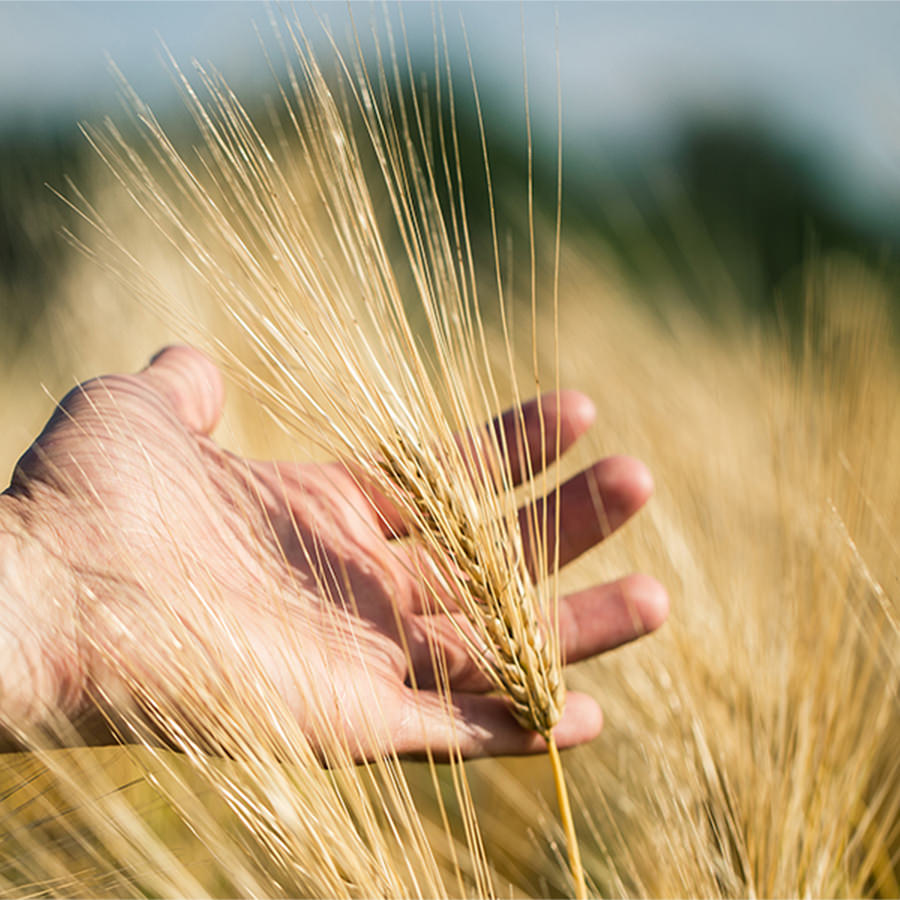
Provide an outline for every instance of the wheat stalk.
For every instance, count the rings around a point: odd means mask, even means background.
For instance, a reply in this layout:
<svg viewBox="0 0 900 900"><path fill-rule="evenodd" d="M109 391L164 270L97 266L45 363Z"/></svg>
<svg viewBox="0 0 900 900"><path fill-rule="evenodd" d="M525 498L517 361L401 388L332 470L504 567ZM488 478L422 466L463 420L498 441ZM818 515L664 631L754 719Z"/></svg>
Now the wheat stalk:
<svg viewBox="0 0 900 900"><path fill-rule="evenodd" d="M491 526L495 523L475 518L462 509L459 496L441 475L442 469L431 464L425 455L399 437L393 444L382 444L383 467L391 484L397 484L416 511L420 534L457 567L463 576L464 586L456 595L462 599L461 606L478 639L470 648L493 683L511 702L512 713L524 728L538 732L546 741L553 770L561 820L565 830L572 874L577 896L586 897L584 876L562 764L552 731L561 716L566 699L558 648L547 637L540 605L524 563L525 556L519 529L501 529L499 536Z"/></svg>

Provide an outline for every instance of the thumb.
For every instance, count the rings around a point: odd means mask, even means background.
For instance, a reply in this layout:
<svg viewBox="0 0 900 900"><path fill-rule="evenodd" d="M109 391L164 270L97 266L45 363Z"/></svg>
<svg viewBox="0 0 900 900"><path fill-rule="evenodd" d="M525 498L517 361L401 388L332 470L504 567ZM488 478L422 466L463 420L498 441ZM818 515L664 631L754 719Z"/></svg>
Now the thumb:
<svg viewBox="0 0 900 900"><path fill-rule="evenodd" d="M138 377L148 383L169 402L180 422L187 428L195 433L207 435L213 431L221 416L224 403L224 387L221 375L217 367L199 351L189 346L179 345L167 347L156 354Z"/></svg>

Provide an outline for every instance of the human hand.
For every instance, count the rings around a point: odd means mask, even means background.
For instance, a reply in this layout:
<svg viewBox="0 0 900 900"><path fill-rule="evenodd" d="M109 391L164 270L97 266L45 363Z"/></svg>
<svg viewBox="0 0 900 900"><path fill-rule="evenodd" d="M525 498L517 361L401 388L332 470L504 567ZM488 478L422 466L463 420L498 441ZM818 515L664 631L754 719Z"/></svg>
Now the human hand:
<svg viewBox="0 0 900 900"><path fill-rule="evenodd" d="M390 508L364 491L344 465L249 462L221 449L209 436L222 413L223 389L218 370L195 349L174 347L161 352L142 373L95 378L70 392L17 466L0 504L0 645L6 661L0 675L0 714L14 725L38 724L48 708L82 721L81 736L90 741L108 740L104 715L95 714L96 697L126 699L137 678L148 692L164 685L170 695L191 691L183 668L161 668L161 638L157 624L174 615L200 657L226 677L248 651L314 746L324 733L335 735L360 759L391 749L405 755L445 755L456 745L464 755L530 753L543 748L542 738L520 727L469 656L455 629L441 626L422 594L414 542L398 540ZM560 602L560 635L566 661L572 662L610 649L659 627L667 615L664 589L647 576L632 576L570 595ZM652 484L644 465L624 456L600 461L561 486L559 565L580 555L633 515L651 494ZM585 396L567 391L539 400L547 436L560 429L560 448L566 450L589 426L595 412ZM601 711L592 698L572 692L554 734L561 748L591 739L601 730ZM538 400L523 408L530 458L552 461L555 439L542 448ZM452 722L436 692L431 642L436 635L447 661L454 713ZM131 680L123 684L103 647L130 661ZM519 417L508 412L499 424L514 442Z"/></svg>

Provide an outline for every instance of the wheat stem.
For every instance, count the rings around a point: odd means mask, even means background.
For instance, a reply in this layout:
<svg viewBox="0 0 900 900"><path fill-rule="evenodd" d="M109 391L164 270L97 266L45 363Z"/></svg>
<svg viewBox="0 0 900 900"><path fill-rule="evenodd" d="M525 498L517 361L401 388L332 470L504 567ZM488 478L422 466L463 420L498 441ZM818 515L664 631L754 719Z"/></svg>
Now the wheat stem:
<svg viewBox="0 0 900 900"><path fill-rule="evenodd" d="M548 753L553 771L560 817L566 836L568 856L577 900L586 900L587 894L585 878L581 860L580 851L574 824L562 762L555 738L552 733L547 738Z"/></svg>

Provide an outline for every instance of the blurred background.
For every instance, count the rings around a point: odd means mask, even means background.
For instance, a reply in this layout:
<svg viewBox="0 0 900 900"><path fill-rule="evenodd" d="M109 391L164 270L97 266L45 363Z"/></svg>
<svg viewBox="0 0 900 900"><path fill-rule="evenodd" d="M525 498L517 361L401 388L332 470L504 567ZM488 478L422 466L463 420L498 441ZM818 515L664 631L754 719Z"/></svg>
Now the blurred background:
<svg viewBox="0 0 900 900"><path fill-rule="evenodd" d="M879 3L457 3L401 5L325 3L292 6L316 46L327 50L321 24L324 19L339 42L351 41L354 26L363 40L388 17L398 42L405 33L417 69L433 73L434 37L443 18L460 100L462 145L477 172L482 159L466 58L471 55L486 121L494 177L521 215L526 154L523 47L526 53L538 199L552 212L554 202L559 74L565 180L566 236L601 247L633 283L636 296L655 306L689 302L713 320L741 315L797 319L803 301L799 265L817 255L848 251L877 268L891 285L900 231L900 5ZM68 213L47 187L63 188L66 175L81 184L94 161L77 124L123 115L117 85L109 70L110 59L164 122L177 130L182 108L163 47L186 69L195 58L220 70L251 109L276 93L269 60L279 55L269 22L288 8L243 2L0 2L0 297L9 347L19 347L53 299L66 247L58 233ZM513 223L504 239L519 240Z"/></svg>

